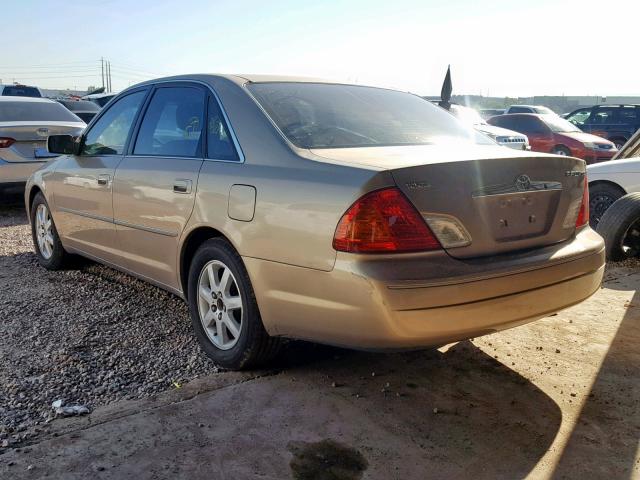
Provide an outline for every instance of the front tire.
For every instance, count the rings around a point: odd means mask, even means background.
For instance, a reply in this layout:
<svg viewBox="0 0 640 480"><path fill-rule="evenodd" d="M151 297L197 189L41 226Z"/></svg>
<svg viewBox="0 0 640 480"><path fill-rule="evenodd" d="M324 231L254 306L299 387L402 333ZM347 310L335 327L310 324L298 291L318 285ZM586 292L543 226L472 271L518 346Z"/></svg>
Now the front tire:
<svg viewBox="0 0 640 480"><path fill-rule="evenodd" d="M61 242L50 210L47 202L42 193L37 193L32 203L30 211L30 217L32 233L32 237L37 258L40 265L49 270L59 270L65 268L69 263L69 255L64 249Z"/></svg>
<svg viewBox="0 0 640 480"><path fill-rule="evenodd" d="M558 155L567 156L571 156L571 154L570 150L566 147L562 145L561 145L554 147L551 153Z"/></svg>
<svg viewBox="0 0 640 480"><path fill-rule="evenodd" d="M606 260L619 261L636 256L640 255L640 193L630 193L622 197L618 200L603 214L597 227L597 232L604 238L606 250Z"/></svg>
<svg viewBox="0 0 640 480"><path fill-rule="evenodd" d="M248 274L240 257L230 244L224 239L214 238L203 243L195 254L190 266L188 282L188 301L192 323L199 342L205 353L217 364L227 369L239 370L262 365L272 359L278 352L281 344L281 340L269 336L263 326L255 296Z"/></svg>

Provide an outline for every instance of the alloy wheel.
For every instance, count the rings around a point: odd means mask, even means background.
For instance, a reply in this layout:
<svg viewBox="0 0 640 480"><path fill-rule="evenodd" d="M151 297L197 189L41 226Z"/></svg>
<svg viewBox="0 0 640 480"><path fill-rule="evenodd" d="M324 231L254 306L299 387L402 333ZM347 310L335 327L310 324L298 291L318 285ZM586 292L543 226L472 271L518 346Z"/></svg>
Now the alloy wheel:
<svg viewBox="0 0 640 480"><path fill-rule="evenodd" d="M53 254L54 242L52 226L52 221L50 213L46 205L42 203L38 205L35 216L35 226L36 238L40 253L45 260L50 259Z"/></svg>
<svg viewBox="0 0 640 480"><path fill-rule="evenodd" d="M240 290L237 282L229 267L219 260L212 260L205 265L200 274L198 284L198 307L200 320L209 340L219 349L226 350L233 348L239 340L241 334L243 318L243 304Z"/></svg>

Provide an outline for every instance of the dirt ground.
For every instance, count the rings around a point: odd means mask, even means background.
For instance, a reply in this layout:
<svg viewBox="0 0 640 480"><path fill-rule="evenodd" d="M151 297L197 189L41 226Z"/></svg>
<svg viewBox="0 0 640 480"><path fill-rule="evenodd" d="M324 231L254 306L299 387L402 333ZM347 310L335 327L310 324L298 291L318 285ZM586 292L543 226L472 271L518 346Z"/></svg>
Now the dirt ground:
<svg viewBox="0 0 640 480"><path fill-rule="evenodd" d="M294 343L271 370L245 373L214 372L207 374L183 372L183 382L141 396L124 392L123 397L109 397L88 416L53 420L19 444L0 450L0 478L101 479L141 478L228 479L322 479L535 478L623 479L640 477L640 270L636 261L623 265L609 265L603 288L588 301L553 316L522 327L430 351L389 354L372 354ZM19 295L29 296L29 285L14 280L42 274L36 263L28 260L29 241L24 224L16 226L21 254L0 253L0 293L23 287ZM142 307L151 291L114 273L108 281ZM65 290L83 296L78 287L92 271L59 278ZM17 348L10 349L16 363L24 362L35 347L27 342ZM176 321L158 318L159 326ZM171 315L185 315L178 307ZM2 361L9 361L6 346Z"/></svg>

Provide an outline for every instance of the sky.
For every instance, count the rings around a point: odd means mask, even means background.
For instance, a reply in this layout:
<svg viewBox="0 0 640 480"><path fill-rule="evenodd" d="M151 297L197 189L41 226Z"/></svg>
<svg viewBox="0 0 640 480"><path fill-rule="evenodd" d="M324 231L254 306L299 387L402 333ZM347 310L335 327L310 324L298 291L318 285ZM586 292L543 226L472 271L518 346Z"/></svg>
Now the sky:
<svg viewBox="0 0 640 480"><path fill-rule="evenodd" d="M640 0L426 0L306 1L122 0L81 1L71 0L25 0L9 2L2 10L4 46L0 66L1 83L19 82L46 88L86 88L90 85L101 86L100 58L110 60L114 92L146 79L185 73L259 73L310 76L400 89L423 95L438 95L447 67L450 63L455 94L479 94L490 96L575 95L640 95L640 63L635 60L639 43Z"/></svg>

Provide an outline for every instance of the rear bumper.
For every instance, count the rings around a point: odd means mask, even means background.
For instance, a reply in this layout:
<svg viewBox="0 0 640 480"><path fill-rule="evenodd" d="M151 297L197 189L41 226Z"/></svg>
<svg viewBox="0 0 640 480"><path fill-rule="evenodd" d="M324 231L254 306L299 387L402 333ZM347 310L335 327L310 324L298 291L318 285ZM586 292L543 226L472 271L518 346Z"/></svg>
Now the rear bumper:
<svg viewBox="0 0 640 480"><path fill-rule="evenodd" d="M245 257L265 326L270 334L288 336L355 348L374 349L400 349L437 345L490 333L536 320L582 301L598 290L604 273L604 243L596 233L587 228L568 242L527 253L500 256L470 263L453 259L445 253L411 255L396 261L380 258L364 259L360 256L339 254L334 271L324 272Z"/></svg>
<svg viewBox="0 0 640 480"><path fill-rule="evenodd" d="M47 161L39 162L41 161L25 162L7 162L0 159L0 185L12 183L25 183L30 176L34 172L44 165Z"/></svg>

